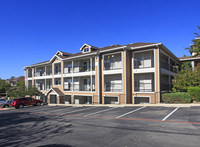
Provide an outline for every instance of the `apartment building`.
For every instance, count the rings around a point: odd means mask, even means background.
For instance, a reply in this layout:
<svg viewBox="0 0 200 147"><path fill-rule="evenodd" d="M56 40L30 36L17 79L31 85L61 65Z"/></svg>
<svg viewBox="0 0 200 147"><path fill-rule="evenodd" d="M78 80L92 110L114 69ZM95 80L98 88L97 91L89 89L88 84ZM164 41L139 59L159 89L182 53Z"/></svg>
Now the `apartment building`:
<svg viewBox="0 0 200 147"><path fill-rule="evenodd" d="M152 103L159 103L162 101L161 97L161 93L170 91L172 87L171 84L173 79L180 67L180 60L168 49L162 43L132 43L134 44L120 45L119 44L100 48L85 43L80 49L80 53L72 54L60 51L59 51L48 61L43 62L25 67L25 84L27 88L34 85L39 89L43 95L39 96L49 103L66 104L129 104Z"/></svg>

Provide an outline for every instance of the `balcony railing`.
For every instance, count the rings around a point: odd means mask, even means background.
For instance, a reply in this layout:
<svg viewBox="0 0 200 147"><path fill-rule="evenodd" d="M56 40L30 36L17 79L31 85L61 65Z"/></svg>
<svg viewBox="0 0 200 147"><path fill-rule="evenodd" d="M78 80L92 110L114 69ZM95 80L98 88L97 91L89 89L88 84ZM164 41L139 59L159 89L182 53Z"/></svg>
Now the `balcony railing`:
<svg viewBox="0 0 200 147"><path fill-rule="evenodd" d="M104 86L104 91L107 92L122 92L122 83L105 83Z"/></svg>
<svg viewBox="0 0 200 147"><path fill-rule="evenodd" d="M64 83L64 90L67 91L72 91L72 83Z"/></svg>
<svg viewBox="0 0 200 147"><path fill-rule="evenodd" d="M81 72L88 72L92 70L93 72L95 69L95 65L94 67L93 65L91 70L90 64L88 65L81 65L77 67L74 67L73 71L74 69L74 73ZM78 70L77 71L77 69L78 69Z"/></svg>
<svg viewBox="0 0 200 147"><path fill-rule="evenodd" d="M177 73L178 71L178 66L173 65L169 65L169 64L162 61L160 63L161 68L163 68L172 72Z"/></svg>
<svg viewBox="0 0 200 147"><path fill-rule="evenodd" d="M74 88L73 87L74 91L91 91L91 85L75 84L73 84Z"/></svg>
<svg viewBox="0 0 200 147"><path fill-rule="evenodd" d="M152 83L140 83L138 84L138 82L135 82L135 85L137 85L137 86L134 87L134 90L135 92L153 92L154 91L154 88L153 88ZM138 85L137 84L138 84Z"/></svg>
<svg viewBox="0 0 200 147"><path fill-rule="evenodd" d="M144 65L134 65L134 69L138 69L149 68L153 68L155 66L151 65L150 66Z"/></svg>
<svg viewBox="0 0 200 147"><path fill-rule="evenodd" d="M68 67L64 68L64 74L71 73L72 73L72 67Z"/></svg>
<svg viewBox="0 0 200 147"><path fill-rule="evenodd" d="M60 75L61 73L61 71L56 71L55 70L54 75Z"/></svg>
<svg viewBox="0 0 200 147"><path fill-rule="evenodd" d="M36 72L35 75L35 77L45 76L45 72Z"/></svg>
<svg viewBox="0 0 200 147"><path fill-rule="evenodd" d="M119 66L112 65L112 63L104 63L104 70L112 70L121 69L122 68L121 65Z"/></svg>

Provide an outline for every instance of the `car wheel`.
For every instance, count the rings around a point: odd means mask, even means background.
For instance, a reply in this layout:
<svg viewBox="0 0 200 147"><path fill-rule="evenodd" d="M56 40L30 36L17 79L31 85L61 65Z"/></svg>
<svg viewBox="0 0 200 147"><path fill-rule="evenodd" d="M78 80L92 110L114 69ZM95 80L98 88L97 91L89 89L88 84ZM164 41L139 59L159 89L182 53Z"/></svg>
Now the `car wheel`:
<svg viewBox="0 0 200 147"><path fill-rule="evenodd" d="M4 108L8 108L10 106L6 105L5 104Z"/></svg>
<svg viewBox="0 0 200 147"><path fill-rule="evenodd" d="M21 109L25 106L23 104L19 104L18 108Z"/></svg>
<svg viewBox="0 0 200 147"><path fill-rule="evenodd" d="M42 104L39 102L37 102L36 105L39 106Z"/></svg>

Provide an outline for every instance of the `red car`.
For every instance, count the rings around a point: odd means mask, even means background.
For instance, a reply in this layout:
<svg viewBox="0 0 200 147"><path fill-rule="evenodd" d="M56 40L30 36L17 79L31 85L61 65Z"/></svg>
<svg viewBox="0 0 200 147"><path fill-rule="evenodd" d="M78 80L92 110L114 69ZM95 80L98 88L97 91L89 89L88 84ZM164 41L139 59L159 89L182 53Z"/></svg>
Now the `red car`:
<svg viewBox="0 0 200 147"><path fill-rule="evenodd" d="M43 101L38 99L34 99L30 97L24 97L20 98L17 98L12 101L11 106L16 108L16 109L20 108L20 109L24 107L25 106L31 105L36 106L40 106L43 102Z"/></svg>

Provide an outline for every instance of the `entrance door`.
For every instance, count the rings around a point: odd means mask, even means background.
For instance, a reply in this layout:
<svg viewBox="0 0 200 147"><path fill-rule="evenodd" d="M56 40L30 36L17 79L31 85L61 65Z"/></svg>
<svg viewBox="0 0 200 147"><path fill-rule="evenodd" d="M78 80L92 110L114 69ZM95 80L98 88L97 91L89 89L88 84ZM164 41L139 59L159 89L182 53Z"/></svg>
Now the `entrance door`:
<svg viewBox="0 0 200 147"><path fill-rule="evenodd" d="M57 96L55 95L50 95L50 104L57 104Z"/></svg>

